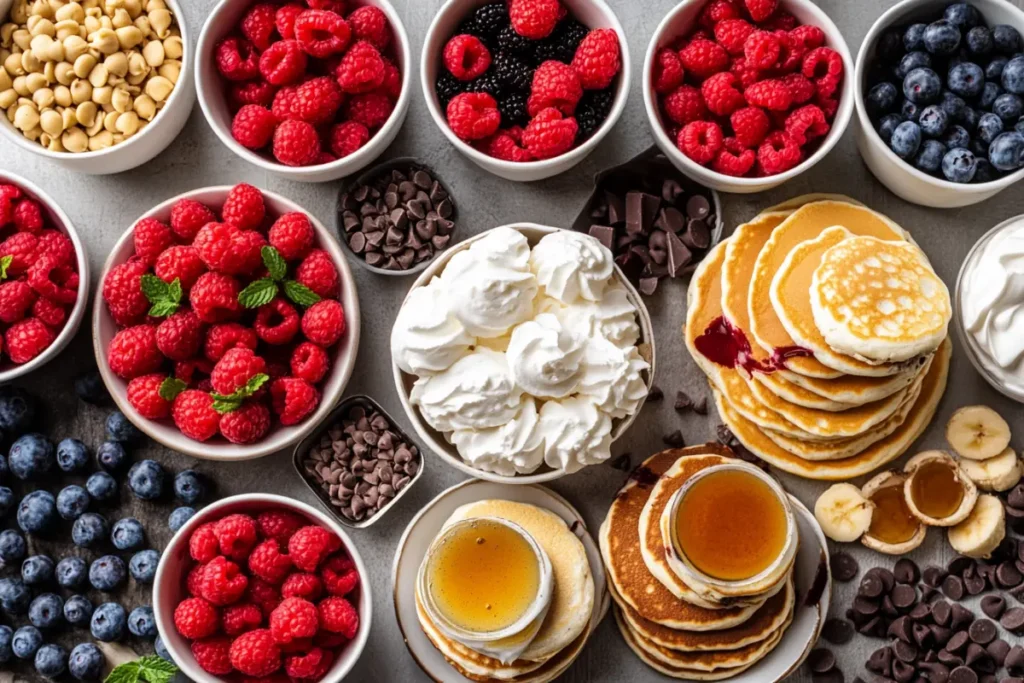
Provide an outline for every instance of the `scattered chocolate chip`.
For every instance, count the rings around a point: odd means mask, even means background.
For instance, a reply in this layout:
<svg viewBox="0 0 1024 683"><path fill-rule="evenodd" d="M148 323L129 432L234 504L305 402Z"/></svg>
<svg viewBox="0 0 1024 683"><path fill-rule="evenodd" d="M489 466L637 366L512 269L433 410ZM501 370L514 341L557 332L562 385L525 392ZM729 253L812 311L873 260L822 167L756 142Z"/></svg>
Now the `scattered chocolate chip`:
<svg viewBox="0 0 1024 683"><path fill-rule="evenodd" d="M865 616L872 616L878 613L880 607L878 603L867 597L863 596L854 597L853 606L854 611Z"/></svg>
<svg viewBox="0 0 1024 683"><path fill-rule="evenodd" d="M990 674L995 672L995 663L991 655L987 652L982 644L976 643L970 643L967 648L967 653L965 657L965 663L977 672L984 674Z"/></svg>
<svg viewBox="0 0 1024 683"><path fill-rule="evenodd" d="M702 195L694 195L686 202L686 214L692 219L704 219L709 215L711 206L707 198Z"/></svg>
<svg viewBox="0 0 1024 683"><path fill-rule="evenodd" d="M1013 588L1020 585L1024 581L1024 577L1012 561L1007 561L1000 564L996 569L996 580L1001 587L1006 588Z"/></svg>
<svg viewBox="0 0 1024 683"><path fill-rule="evenodd" d="M953 630L934 624L932 624L927 626L931 633L935 645L939 647L945 646L953 635Z"/></svg>
<svg viewBox="0 0 1024 683"><path fill-rule="evenodd" d="M869 658L865 665L868 670L878 675L888 677L892 671L893 653L891 647L883 647L873 652Z"/></svg>
<svg viewBox="0 0 1024 683"><path fill-rule="evenodd" d="M914 679L916 671L914 666L900 660L894 660L892 664L892 675L894 679L900 683L909 683Z"/></svg>
<svg viewBox="0 0 1024 683"><path fill-rule="evenodd" d="M952 668L965 664L963 658L951 653L948 650L944 649L939 651L937 655L938 661Z"/></svg>
<svg viewBox="0 0 1024 683"><path fill-rule="evenodd" d="M913 586L904 583L900 583L895 586L892 592L891 597L893 604L896 608L901 610L906 609L913 605L917 598L917 593Z"/></svg>
<svg viewBox="0 0 1024 683"><path fill-rule="evenodd" d="M966 647L969 641L969 637L966 631L959 631L952 636L946 645L945 649L952 653L962 654Z"/></svg>
<svg viewBox="0 0 1024 683"><path fill-rule="evenodd" d="M948 573L954 575L962 577L965 572L970 568L974 567L976 563L973 559L963 556L958 556L951 560L947 566Z"/></svg>
<svg viewBox="0 0 1024 683"><path fill-rule="evenodd" d="M941 626L947 626L950 624L951 614L950 604L943 600L939 600L931 604L931 615L934 622Z"/></svg>
<svg viewBox="0 0 1024 683"><path fill-rule="evenodd" d="M1018 509L1024 509L1024 483L1018 485L1010 491L1007 497L1007 503L1011 508Z"/></svg>
<svg viewBox="0 0 1024 683"><path fill-rule="evenodd" d="M631 467L631 458L629 453L625 453L610 461L610 466L618 470L626 472L630 471Z"/></svg>
<svg viewBox="0 0 1024 683"><path fill-rule="evenodd" d="M964 581L960 577L951 574L944 579L941 589L943 594L951 600L958 601L963 599L965 592Z"/></svg>
<svg viewBox="0 0 1024 683"><path fill-rule="evenodd" d="M918 663L918 669L924 673L923 676L931 683L947 683L950 670L948 666L938 661L928 662L923 661Z"/></svg>
<svg viewBox="0 0 1024 683"><path fill-rule="evenodd" d="M926 649L932 645L934 637L929 627L923 624L914 623L912 626L912 634L914 642L921 648Z"/></svg>
<svg viewBox="0 0 1024 683"><path fill-rule="evenodd" d="M685 440L681 431L682 430L677 430L669 434L664 435L662 440L667 445L673 448L683 448L685 445Z"/></svg>
<svg viewBox="0 0 1024 683"><path fill-rule="evenodd" d="M974 642L980 645L985 645L991 642L997 636L997 629L995 623L987 619L978 619L972 623L968 630L969 637Z"/></svg>
<svg viewBox="0 0 1024 683"><path fill-rule="evenodd" d="M893 571L894 577L897 582L905 584L916 584L920 579L921 574L918 565L910 559L902 558L896 562Z"/></svg>
<svg viewBox="0 0 1024 683"><path fill-rule="evenodd" d="M1010 649L1010 645L1005 641L1001 639L995 639L985 649L993 659L996 666L997 670L1003 667L1007 655Z"/></svg>
<svg viewBox="0 0 1024 683"><path fill-rule="evenodd" d="M809 653L807 661L808 666L812 672L819 673L824 673L830 671L835 667L836 661L834 653L830 650L826 648L816 648Z"/></svg>
<svg viewBox="0 0 1024 683"><path fill-rule="evenodd" d="M1024 635L1024 608L1018 607L1013 607L1005 612L1000 620L1002 627L1014 635Z"/></svg>
<svg viewBox="0 0 1024 683"><path fill-rule="evenodd" d="M693 408L693 401L684 391L677 391L676 398L674 406L675 410L681 412L689 410Z"/></svg>
<svg viewBox="0 0 1024 683"><path fill-rule="evenodd" d="M987 581L985 577L979 574L968 575L964 574L963 583L969 596L975 596L984 592L987 586Z"/></svg>
<svg viewBox="0 0 1024 683"><path fill-rule="evenodd" d="M1020 645L1014 645L1010 650L1005 658L1004 665L1008 672L1015 676L1024 675L1024 646Z"/></svg>
<svg viewBox="0 0 1024 683"><path fill-rule="evenodd" d="M1005 599L997 595L986 595L981 600L980 606L983 613L991 619L999 619L1006 607Z"/></svg>
<svg viewBox="0 0 1024 683"><path fill-rule="evenodd" d="M923 581L929 586L936 588L940 586L947 573L944 569L936 566L930 566L925 568L922 574Z"/></svg>
<svg viewBox="0 0 1024 683"><path fill-rule="evenodd" d="M907 616L901 616L891 622L886 633L887 636L896 638L900 641L910 644L913 640L912 629L912 620Z"/></svg>
<svg viewBox="0 0 1024 683"><path fill-rule="evenodd" d="M648 402L660 402L665 397L662 391L657 385L652 385L648 393L646 400Z"/></svg>
<svg viewBox="0 0 1024 683"><path fill-rule="evenodd" d="M897 641L893 646L893 655L899 660L908 663L913 663L917 660L919 655L917 647L915 645L902 641Z"/></svg>
<svg viewBox="0 0 1024 683"><path fill-rule="evenodd" d="M951 671L948 678L949 683L978 683L978 675L971 669L966 666L958 666Z"/></svg>
<svg viewBox="0 0 1024 683"><path fill-rule="evenodd" d="M703 397L693 404L693 411L698 415L703 416L707 416L707 401L706 397Z"/></svg>
<svg viewBox="0 0 1024 683"><path fill-rule="evenodd" d="M830 562L834 579L843 583L851 581L859 574L859 566L855 558L845 551L838 551L831 554Z"/></svg>
<svg viewBox="0 0 1024 683"><path fill-rule="evenodd" d="M884 585L881 579L877 573L873 573L871 569L861 580L858 590L859 597L871 599L879 598L882 594L884 590Z"/></svg>
<svg viewBox="0 0 1024 683"><path fill-rule="evenodd" d="M951 604L951 619L950 628L956 631L962 630L966 628L974 621L975 617L974 613L962 605L957 603Z"/></svg>
<svg viewBox="0 0 1024 683"><path fill-rule="evenodd" d="M848 620L835 618L830 618L825 621L822 630L822 637L831 644L838 645L843 645L849 643L853 638L855 631L852 623Z"/></svg>

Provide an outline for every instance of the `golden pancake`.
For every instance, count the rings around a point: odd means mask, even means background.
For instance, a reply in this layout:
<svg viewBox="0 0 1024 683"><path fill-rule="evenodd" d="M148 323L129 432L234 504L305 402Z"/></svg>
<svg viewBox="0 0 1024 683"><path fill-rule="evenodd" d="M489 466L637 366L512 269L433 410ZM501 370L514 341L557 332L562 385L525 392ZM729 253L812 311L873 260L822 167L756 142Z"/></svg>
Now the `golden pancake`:
<svg viewBox="0 0 1024 683"><path fill-rule="evenodd" d="M838 402L859 405L884 398L910 385L917 377L919 368L926 359L922 356L916 365L901 372L887 377L862 377L851 375L842 375L834 379L825 379L809 377L784 369L777 371L774 376L784 379L791 385L795 385L821 397Z"/></svg>
<svg viewBox="0 0 1024 683"><path fill-rule="evenodd" d="M751 377L765 388L786 402L812 409L833 412L838 412L855 407L861 403L849 403L836 401L807 390L797 384L792 383L778 372L769 373L753 372Z"/></svg>
<svg viewBox="0 0 1024 683"><path fill-rule="evenodd" d="M832 201L841 202L857 206L865 206L863 203L846 195L835 193L809 193L809 194L798 196L765 209L765 213L769 212L794 211L809 203L824 201Z"/></svg>

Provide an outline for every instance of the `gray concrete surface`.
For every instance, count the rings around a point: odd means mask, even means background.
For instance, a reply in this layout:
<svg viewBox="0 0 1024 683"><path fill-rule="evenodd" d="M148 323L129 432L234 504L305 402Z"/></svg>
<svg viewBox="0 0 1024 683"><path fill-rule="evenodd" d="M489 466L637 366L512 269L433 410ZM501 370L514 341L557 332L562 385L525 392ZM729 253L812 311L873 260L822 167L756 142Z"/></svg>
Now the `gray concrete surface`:
<svg viewBox="0 0 1024 683"><path fill-rule="evenodd" d="M286 194L327 223L332 223L338 184L306 185L279 180L234 157L214 136L197 105L184 132L162 155L144 167L113 177L75 176L6 144L0 144L0 166L28 177L59 199L83 236L96 274L118 236L145 210L164 199L201 186L247 182ZM639 66L655 26L676 0L611 0L624 26L635 67L631 96L622 121L591 157L573 171L543 183L519 185L487 175L458 154L432 124L417 85L407 123L387 156L417 156L444 174L460 205L459 238L514 220L532 221L567 227L590 192L594 173L630 158L652 144L640 94ZM978 207L946 211L925 209L904 203L875 181L860 161L850 131L817 169L763 196L723 196L727 231L772 203L810 192L843 192L887 214L913 233L946 283L953 283L963 257L977 238L995 224L1024 211L1024 194L1019 186ZM375 605L371 640L350 681L427 681L405 649L394 616L389 578L396 543L414 512L464 475L430 458L426 475L385 521L352 535L368 564ZM348 392L371 394L396 416L403 415L391 379L387 346L391 325L411 280L378 277L356 268L363 315L362 349ZM78 436L94 447L102 440L102 413L74 400L69 377L90 365L92 350L87 324L74 344L57 360L22 383L45 397L49 434ZM150 444L135 454L156 457L177 471L191 464L217 480L218 496L250 491L271 491L314 502L284 453L240 466L198 462ZM655 322L659 356L657 383L670 399L679 388L698 396L706 391L703 379L682 345L680 330L685 312L685 281L662 286L648 304ZM641 664L626 647L609 616L564 680L574 682L653 681L661 678ZM1016 431L1014 446L1024 446L1024 420L1019 407L987 386L958 349L948 389L935 422L915 448L942 447L944 421L955 408L970 402L984 402L1002 411ZM632 430L616 446L616 453L631 452L636 460L662 448L661 434L681 428L689 444L714 438L716 417L678 416L669 400L645 408ZM596 466L552 485L581 510L593 530L598 525L624 475L608 466ZM895 3L889 0L819 0L843 32L854 54L874 18ZM417 58L429 20L442 0L393 0L407 27ZM155 545L166 541L166 508L144 505L125 499L124 513L144 517ZM865 674L861 663L881 642L859 637L838 654L847 679ZM934 530L925 545L910 555L921 564L944 563L952 554L942 534ZM784 483L810 506L824 485L782 476ZM212 0L183 0L195 36ZM852 598L854 585L835 586L833 614L841 615ZM852 548L864 569L875 564L891 565L892 559L856 547ZM803 683L811 677L802 671L793 680Z"/></svg>

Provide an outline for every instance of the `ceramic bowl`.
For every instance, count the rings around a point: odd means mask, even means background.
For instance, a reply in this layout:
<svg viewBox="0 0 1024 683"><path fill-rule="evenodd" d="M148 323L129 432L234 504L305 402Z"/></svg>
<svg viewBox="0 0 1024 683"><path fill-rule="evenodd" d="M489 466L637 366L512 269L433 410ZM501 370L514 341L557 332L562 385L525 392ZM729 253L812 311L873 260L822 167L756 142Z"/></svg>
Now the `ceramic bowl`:
<svg viewBox="0 0 1024 683"><path fill-rule="evenodd" d="M183 199L193 199L219 210L231 188L225 185L194 190L164 201L133 222L111 250L95 293L93 311L93 337L96 360L106 386L118 407L139 429L164 446L200 459L223 461L238 461L262 457L293 446L313 430L331 411L342 395L354 368L360 335L360 310L355 281L340 246L325 226L310 212L285 197L261 189L269 216L291 212L302 212L308 216L315 229L317 246L328 253L339 274L341 291L340 300L346 314L347 330L342 339L331 351L331 367L320 387L321 401L314 413L297 425L287 427L278 425L259 442L247 445L232 444L219 438L203 443L190 439L182 434L170 420L155 421L144 418L127 401L126 391L127 383L112 372L107 360L107 348L118 329L103 299L102 284L111 269L125 262L134 252L134 225L143 218L154 218L167 222L173 205Z"/></svg>
<svg viewBox="0 0 1024 683"><path fill-rule="evenodd" d="M643 69L643 97L649 123L657 145L679 170L704 186L723 192L743 194L763 192L777 187L814 167L835 147L849 124L854 109L853 84L854 63L842 33L826 13L810 0L781 0L779 7L790 13L801 23L819 27L826 34L826 45L840 54L844 64L844 76L838 109L829 132L810 156L797 166L785 172L767 177L739 178L718 173L695 162L681 152L668 134L656 93L652 85L653 66L658 51L663 47L670 45L693 28L708 0L684 0L668 13L656 29L648 48Z"/></svg>
<svg viewBox="0 0 1024 683"><path fill-rule="evenodd" d="M28 374L44 365L57 356L68 344L76 334L85 315L89 297L90 279L90 265L85 249L71 221L50 196L37 186L26 179L4 170L0 170L0 184L12 184L18 186L25 195L39 202L43 209L46 224L66 234L73 243L79 276L78 296L65 324L51 345L31 361L20 365L13 365L5 352L0 368L0 384L4 384Z"/></svg>
<svg viewBox="0 0 1024 683"><path fill-rule="evenodd" d="M472 476L488 481L507 484L529 484L549 482L567 475L564 471L551 469L544 464L537 473L522 475L506 476L476 469L461 457L454 445L448 442L444 435L428 425L410 399L410 392L417 377L404 373L392 359L392 371L399 397L407 415L424 445L448 464ZM625 287L629 299L636 309L640 333L638 344L648 352L640 353L650 366L644 377L649 390L652 385L656 370L655 357L655 340L650 315L638 292L616 265L614 277ZM456 245L434 260L428 269L421 274L414 283L412 289L425 286L435 277L439 276L453 255L468 248L476 241L487 235L491 231L486 231ZM527 238L532 249L545 235L557 232L559 228L527 223L518 223L502 227L511 228L520 232ZM634 414L620 420L614 420L611 435L613 443L626 433L642 409L642 401Z"/></svg>
<svg viewBox="0 0 1024 683"><path fill-rule="evenodd" d="M522 163L504 161L487 155L457 137L450 128L435 91L435 84L442 61L444 47L461 21L473 10L494 0L448 0L437 12L427 32L421 57L420 70L421 87L431 116L437 126L457 150L483 169L502 178L518 182L529 182L545 179L562 173L577 165L593 151L613 128L624 110L631 83L631 63L625 32L614 12L603 0L562 0L562 4L582 23L592 29L605 28L613 29L619 37L622 68L616 80L616 95L609 115L600 128L584 143L556 158Z"/></svg>
<svg viewBox="0 0 1024 683"><path fill-rule="evenodd" d="M890 26L916 21L934 21L949 3L935 0L903 0L884 13L871 27L861 46L857 59L855 78L856 123L854 129L858 147L866 165L879 181L900 197L912 203L935 208L954 208L976 204L992 197L1024 178L1024 168L991 182L972 184L955 183L926 174L897 156L880 138L868 115L865 100L869 72L878 40ZM1007 24L1024 33L1024 11L1004 0L972 0L971 4L980 11L988 25Z"/></svg>
<svg viewBox="0 0 1024 683"><path fill-rule="evenodd" d="M233 116L226 97L226 83L217 72L214 55L217 43L233 31L240 19L254 2L234 0L221 0L209 13L199 39L195 69L199 101L206 120L219 138L234 154L265 171L286 179L303 182L328 182L354 174L370 164L386 150L398 135L407 115L411 94L413 65L409 40L400 17L388 0L361 0L356 4L379 7L385 14L391 26L397 65L402 74L402 86L399 98L389 119L364 146L352 154L329 163L302 167L292 167L279 163L271 157L244 147L235 140L231 132Z"/></svg>
<svg viewBox="0 0 1024 683"><path fill-rule="evenodd" d="M192 532L200 526L232 514L256 514L272 510L287 510L308 519L310 523L324 527L340 538L344 549L354 562L361 579L355 598L348 596L359 613L360 621L356 637L344 646L328 673L321 679L322 683L339 683L350 672L365 648L371 628L373 610L369 575L359 552L349 536L333 519L310 506L290 498L268 494L255 493L228 497L203 508L176 533L162 553L155 577L152 604L160 637L174 660L188 679L200 683L220 683L234 679L214 676L201 669L192 654L189 643L175 628L173 614L176 607L187 596L185 581L188 569L194 564L190 557L189 542Z"/></svg>
<svg viewBox="0 0 1024 683"><path fill-rule="evenodd" d="M75 153L51 151L25 138L19 130L15 129L6 116L0 115L0 135L16 146L38 156L51 160L70 171L93 175L105 175L123 172L143 165L157 156L175 140L183 129L195 102L196 94L193 79L193 65L194 53L191 43L191 35L179 0L164 0L173 15L181 32L183 47L182 66L179 78L162 110L144 130L121 143L106 149L92 152ZM0 24L6 19L11 3L0 0Z"/></svg>

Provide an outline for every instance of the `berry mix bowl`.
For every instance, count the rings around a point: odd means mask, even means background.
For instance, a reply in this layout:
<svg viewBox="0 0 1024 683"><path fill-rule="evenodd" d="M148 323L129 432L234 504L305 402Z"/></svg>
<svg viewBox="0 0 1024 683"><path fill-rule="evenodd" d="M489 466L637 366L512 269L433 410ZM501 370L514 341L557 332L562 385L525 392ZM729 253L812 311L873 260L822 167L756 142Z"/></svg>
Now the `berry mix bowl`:
<svg viewBox="0 0 1024 683"><path fill-rule="evenodd" d="M856 120L855 131L858 147L868 169L895 194L910 202L939 209L970 206L988 199L1024 178L1024 40L1024 11L1004 0L974 0L966 4L929 0L903 0L881 16L870 29L858 53L855 80Z"/></svg>
<svg viewBox="0 0 1024 683"><path fill-rule="evenodd" d="M165 201L141 217L118 241L108 258L94 300L93 323L94 350L102 378L119 408L137 427L162 445L201 459L236 461L261 457L295 445L326 417L342 394L354 368L360 334L360 310L355 281L340 246L323 224L295 203L279 195L246 185L201 188Z"/></svg>
<svg viewBox="0 0 1024 683"><path fill-rule="evenodd" d="M772 189L809 170L832 150L849 124L854 108L853 75L854 63L842 34L829 17L810 0L683 0L662 20L649 44L643 70L643 96L649 122L657 145L680 171L708 188L731 193L755 193Z"/></svg>
<svg viewBox="0 0 1024 683"><path fill-rule="evenodd" d="M623 28L613 11L603 0L513 0L508 9L494 0L448 0L436 13L425 38L420 67L421 84L431 117L452 144L473 162L494 175L517 182L538 181L565 172L587 157L615 125L624 110L630 86L631 62Z"/></svg>
<svg viewBox="0 0 1024 683"><path fill-rule="evenodd" d="M267 494L246 494L229 497L203 508L176 533L162 554L156 573L152 602L159 635L173 659L189 679L201 683L218 683L244 675L256 677L277 673L325 683L338 683L350 672L366 646L371 626L372 600L366 567L352 540L333 519L310 506L286 497ZM221 570L218 576L209 576L209 567Z"/></svg>
<svg viewBox="0 0 1024 683"><path fill-rule="evenodd" d="M221 0L207 18L197 47L196 78L199 100L206 119L222 142L237 156L280 177L303 182L326 182L352 175L372 163L392 143L404 123L410 102L412 58L408 37L400 18L388 0L360 0L335 11L330 3L308 0L287 5Z"/></svg>

